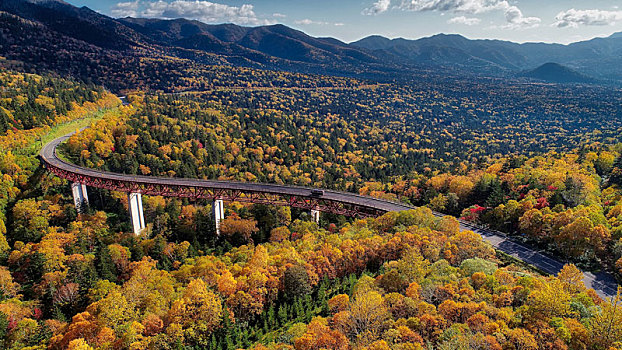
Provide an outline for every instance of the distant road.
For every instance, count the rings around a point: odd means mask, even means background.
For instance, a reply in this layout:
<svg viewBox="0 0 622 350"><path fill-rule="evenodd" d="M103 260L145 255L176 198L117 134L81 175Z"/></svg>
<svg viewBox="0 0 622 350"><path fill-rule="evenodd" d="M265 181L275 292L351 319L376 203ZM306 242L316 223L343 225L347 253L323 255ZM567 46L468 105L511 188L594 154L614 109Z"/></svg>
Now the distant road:
<svg viewBox="0 0 622 350"><path fill-rule="evenodd" d="M536 267L545 272L551 274L557 274L567 262L563 262L518 243L513 241L503 233L497 231L486 229L468 222L460 221L461 229L466 229L471 230L481 236L493 246L503 252ZM605 272L594 274L590 272L583 272L583 281L586 287L594 289L601 297L606 298L614 297L617 292L618 284L613 276Z"/></svg>
<svg viewBox="0 0 622 350"><path fill-rule="evenodd" d="M143 194L200 199L216 199L290 206L358 217L374 217L387 212L409 210L415 207L406 204L345 192L329 190L320 190L322 194L313 194L314 189L305 187L273 184L162 177L131 175L101 171L87 168L68 163L57 157L56 150L57 146L69 138L73 133L56 139L45 145L40 152L40 156L48 170L63 178L95 187L126 192L139 192ZM461 230L472 230L497 249L536 267L541 270L550 274L556 274L561 270L565 263L530 248L514 242L503 233L483 228L459 219ZM615 297L618 285L614 278L606 273L593 274L586 271L583 279L586 286L595 290L602 297ZM439 217L445 216L439 213L433 214Z"/></svg>

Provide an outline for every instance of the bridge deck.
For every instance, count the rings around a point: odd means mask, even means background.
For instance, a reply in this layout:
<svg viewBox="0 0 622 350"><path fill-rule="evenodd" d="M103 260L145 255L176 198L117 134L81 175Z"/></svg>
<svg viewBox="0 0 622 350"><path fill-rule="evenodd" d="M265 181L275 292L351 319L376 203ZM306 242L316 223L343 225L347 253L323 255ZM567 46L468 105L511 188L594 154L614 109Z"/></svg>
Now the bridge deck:
<svg viewBox="0 0 622 350"><path fill-rule="evenodd" d="M303 197L310 200L319 200L337 202L383 212L407 210L415 208L409 205L345 192L324 189L324 194L320 196L313 196L311 192L314 188L284 185L260 183L226 181L146 176L122 174L91 169L68 163L57 157L56 152L57 146L68 139L72 133L52 141L43 147L39 155L48 167L54 168L80 176L112 181L127 182L143 185L155 185L168 186L177 190L181 188L196 188L230 190L258 193L263 193L281 196L288 196ZM174 192L169 195L174 196Z"/></svg>

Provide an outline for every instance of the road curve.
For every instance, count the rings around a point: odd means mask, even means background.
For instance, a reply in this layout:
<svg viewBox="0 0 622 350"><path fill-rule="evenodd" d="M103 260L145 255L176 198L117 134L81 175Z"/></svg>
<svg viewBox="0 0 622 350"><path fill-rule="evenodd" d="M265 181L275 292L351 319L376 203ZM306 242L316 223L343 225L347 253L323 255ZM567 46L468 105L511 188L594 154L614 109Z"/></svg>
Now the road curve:
<svg viewBox="0 0 622 350"><path fill-rule="evenodd" d="M57 146L68 139L74 133L70 133L54 140L45 145L40 152L41 159L49 170L60 176L73 181L81 179L91 179L87 185L104 188L109 188L104 184L115 183L130 184L114 189L127 192L140 191L150 195L149 188L156 186L164 186L177 189L186 188L194 189L195 194L207 189L249 193L278 196L288 198L303 198L302 202L291 202L299 207L311 206L322 211L334 212L334 206L319 205L319 203L338 203L353 210L342 212L346 214L359 214L363 217L376 216L386 212L407 210L416 208L407 204L379 199L341 191L325 190L322 196L318 197L311 194L312 188L286 185L194 179L131 175L95 170L75 165L64 161L57 157L56 150ZM513 241L503 233L478 226L466 221L460 220L460 230L469 230L475 232L497 249L538 268L548 274L557 274L566 263ZM595 274L584 272L584 282L587 288L593 288L602 298L609 298L616 295L618 284L612 276L603 272ZM158 195L179 196L177 192L165 192ZM289 202L285 201L273 204L285 205ZM434 216L441 217L445 215L434 212Z"/></svg>
<svg viewBox="0 0 622 350"><path fill-rule="evenodd" d="M56 150L57 146L68 139L74 133L70 133L54 140L45 145L40 152L40 157L48 169L57 170L86 178L95 178L107 181L113 181L143 185L154 185L167 186L171 188L216 189L269 194L273 195L299 197L313 201L320 201L335 202L368 210L364 213L380 213L413 209L414 207L407 204L385 200L345 192L330 190L323 190L323 196L313 196L311 192L314 188L274 184L195 179L132 175L101 171L75 165L64 161L57 157ZM164 193L160 195L176 196L175 193ZM91 186L100 187L96 184L86 184ZM131 192L132 188L128 188L126 192ZM317 209L321 211L329 211L321 208Z"/></svg>

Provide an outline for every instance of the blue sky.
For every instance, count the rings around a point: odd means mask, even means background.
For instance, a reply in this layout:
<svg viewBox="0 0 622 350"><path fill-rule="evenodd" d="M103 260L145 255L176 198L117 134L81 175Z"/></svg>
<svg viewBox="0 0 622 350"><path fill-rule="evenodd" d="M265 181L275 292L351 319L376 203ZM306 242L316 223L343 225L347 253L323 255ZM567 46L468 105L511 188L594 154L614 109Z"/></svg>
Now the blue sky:
<svg viewBox="0 0 622 350"><path fill-rule="evenodd" d="M220 23L229 22L250 26L280 23L299 29L313 36L330 36L349 42L374 34L382 35L390 38L399 37L414 39L441 33L458 33L470 38L480 38L510 40L519 42L536 41L566 43L607 35L622 31L622 1L602 0L579 1L575 0L316 0L309 1L295 0L274 1L264 0L136 0L132 1L104 0L67 0L77 6L86 6L96 11L115 17L132 16L137 17L180 18L196 19L208 23Z"/></svg>

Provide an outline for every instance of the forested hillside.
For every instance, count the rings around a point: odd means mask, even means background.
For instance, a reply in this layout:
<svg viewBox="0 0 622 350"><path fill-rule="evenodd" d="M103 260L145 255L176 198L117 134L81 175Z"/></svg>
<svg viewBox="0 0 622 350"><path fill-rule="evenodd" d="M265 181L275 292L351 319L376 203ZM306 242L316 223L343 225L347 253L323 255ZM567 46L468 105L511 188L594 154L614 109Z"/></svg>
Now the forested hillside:
<svg viewBox="0 0 622 350"><path fill-rule="evenodd" d="M74 160L115 171L139 173L139 164L146 168L140 171L160 176L172 170L174 176L243 179L251 175L261 181L317 185L357 191L363 181L374 179L382 181L392 176L405 176L413 172L471 168L487 159L509 154L537 154L550 150L573 151L585 144L595 142L614 144L621 141L622 119L617 108L619 96L607 89L568 89L546 86L499 85L500 95L488 95L486 89L465 83L465 88L434 85L363 85L353 79L351 85L333 89L226 89L197 94L145 96L145 109L139 110L139 118L128 119L126 133L140 138L133 148L117 144L112 156L105 150L93 153L89 159L78 159L79 148L73 150ZM99 133L110 149L116 141L111 135ZM192 155L178 151L171 153L174 147L180 148L185 143ZM471 89L472 97L465 94L463 89ZM182 157L192 157L192 162L182 161ZM267 171L262 163L272 164ZM108 161L100 164L103 154Z"/></svg>
<svg viewBox="0 0 622 350"><path fill-rule="evenodd" d="M25 70L40 73L50 71L103 85L116 92L140 88L144 90L174 92L211 89L215 87L278 86L284 75L290 81L303 76L292 72L354 76L364 75L368 77L395 71L395 65L378 64L379 60L360 50L335 41L313 38L299 31L280 25L255 28L235 27L243 31L248 30L254 46L244 47L238 44L222 41L207 32L201 33L204 24L185 23L197 27L198 35L171 41L167 37L172 33L158 34L157 30L141 27L140 21L118 20L102 15L87 8L79 8L62 1L7 0L0 3L0 55L15 62ZM411 72L424 72L413 68Z"/></svg>
<svg viewBox="0 0 622 350"><path fill-rule="evenodd" d="M87 102L95 102L104 92L102 88L91 85L80 84L62 79L21 73L0 68L0 85L2 89L0 93L0 134L4 135L9 129L14 131L31 129L51 125L65 121L78 114L72 111L77 105L81 105Z"/></svg>
<svg viewBox="0 0 622 350"><path fill-rule="evenodd" d="M80 80L95 82L115 91L130 90L139 88L147 90L172 92L242 87L319 86L342 86L348 84L348 79L336 77L327 82L312 75L257 69L256 65L243 62L233 66L220 56L203 52L180 49L167 49L145 42L129 42L126 37L105 31L102 35L97 27L93 31L97 32L96 38L91 38L79 40L66 33L59 33L38 22L36 18L26 19L14 14L0 11L0 26L5 34L0 41L0 55L9 60L0 61L3 66L17 65L22 69L39 73L52 71L65 76L72 76ZM61 15L63 11L49 11L51 16L60 16L67 22L77 21L73 15ZM124 44L119 47L100 46L103 42L110 43L117 42ZM92 11L80 9L79 12L87 11L89 15L97 17ZM35 11L39 16L42 12Z"/></svg>
<svg viewBox="0 0 622 350"><path fill-rule="evenodd" d="M3 348L100 349L233 349L237 348L274 349L382 349L453 348L464 343L486 348L609 349L622 340L621 312L582 286L578 269L568 265L558 277L542 277L502 259L475 233L459 232L457 220L449 217L438 219L426 208L356 222L326 215L319 226L300 210L233 203L228 205L221 236L216 238L208 205L155 197L144 197L149 227L141 237L129 233L125 195L90 188L91 210L78 216L73 207L68 183L40 170L35 156L37 140L60 128L51 126L102 111L92 127L70 139L65 152L77 162L94 167L127 167L130 171L173 176L209 176L252 180L299 182L305 172L285 176L285 142L296 146L287 152L308 152L304 162L316 166L305 171L322 174L325 164L312 149L326 146L331 135L303 138L285 133L287 123L299 123L304 119L275 109L242 109L210 102L209 108L195 98L128 95L130 105L118 107L119 100L100 89L47 76L26 75L4 70L7 82L4 92L13 100L29 101L28 92L48 106L67 106L67 112L39 120L40 126L26 130L18 123L1 138L6 151L0 157L3 185L4 220L0 280L0 335ZM365 180L355 184L361 193L388 196L399 195L413 202L418 197L404 190L414 188L415 170L401 177L407 186L400 187L399 177L387 175L382 183ZM357 155L360 140L343 138L343 150ZM335 116L325 120L356 132L348 119ZM84 92L49 101L44 96L64 96L57 88ZM326 176L314 177L313 184L338 186ZM236 175L251 156L259 166ZM317 89L310 94L333 94L337 91ZM611 149L606 159L617 157L619 150ZM14 115L17 108L7 103L6 111ZM242 143L236 133L257 144ZM436 171L424 170L431 182ZM334 163L355 161L335 157ZM284 132L273 132L276 125L282 125ZM250 124L254 115L265 117ZM379 146L370 142L369 151ZM313 135L304 124L298 126ZM321 130L320 119L313 124Z"/></svg>
<svg viewBox="0 0 622 350"><path fill-rule="evenodd" d="M259 84L266 86L281 75L270 71L284 71L311 74L332 75L389 81L438 81L448 78L496 77L502 80L525 80L522 76L544 81L619 85L622 77L618 62L622 46L622 39L617 35L564 45L539 43L517 43L494 40L471 40L461 36L442 34L416 40L391 39L374 36L349 44L336 39L315 37L281 24L250 27L227 24L212 25L180 18L167 20L151 18L112 18L85 7L79 8L62 1L6 0L0 3L0 55L16 62L27 71L40 73L50 71L103 85L115 92L138 88L154 91L178 92L232 85ZM551 80L550 74L529 74L533 70L549 61L562 64L568 68L554 74L557 78ZM253 79L246 76L250 70L258 76ZM567 78L572 69L577 70L572 79Z"/></svg>
<svg viewBox="0 0 622 350"><path fill-rule="evenodd" d="M68 154L79 164L113 171L147 175L285 183L337 189L429 206L435 210L491 226L504 232L515 233L523 239L590 269L604 268L619 273L622 268L622 226L620 218L622 156L616 118L603 118L608 112L616 113L613 105L593 105L581 91L565 98L576 103L566 108L579 112L575 114L542 108L540 118L530 118L517 111L534 109L534 104L527 101L487 108L485 100L476 105L463 98L460 105L445 95L420 97L414 93L403 96L400 103L390 103L392 90L390 85L364 89L318 90L283 90L267 92L246 92L222 91L195 97L145 97L135 117L115 120L70 139L66 147ZM486 114L498 122L488 125L474 124ZM372 96L383 96L382 102L373 104ZM555 97L548 97L544 104L555 105ZM522 116L512 120L510 109ZM531 144L515 143L517 139L530 140ZM417 134L413 129L422 125ZM237 108L243 104L251 108Z"/></svg>

